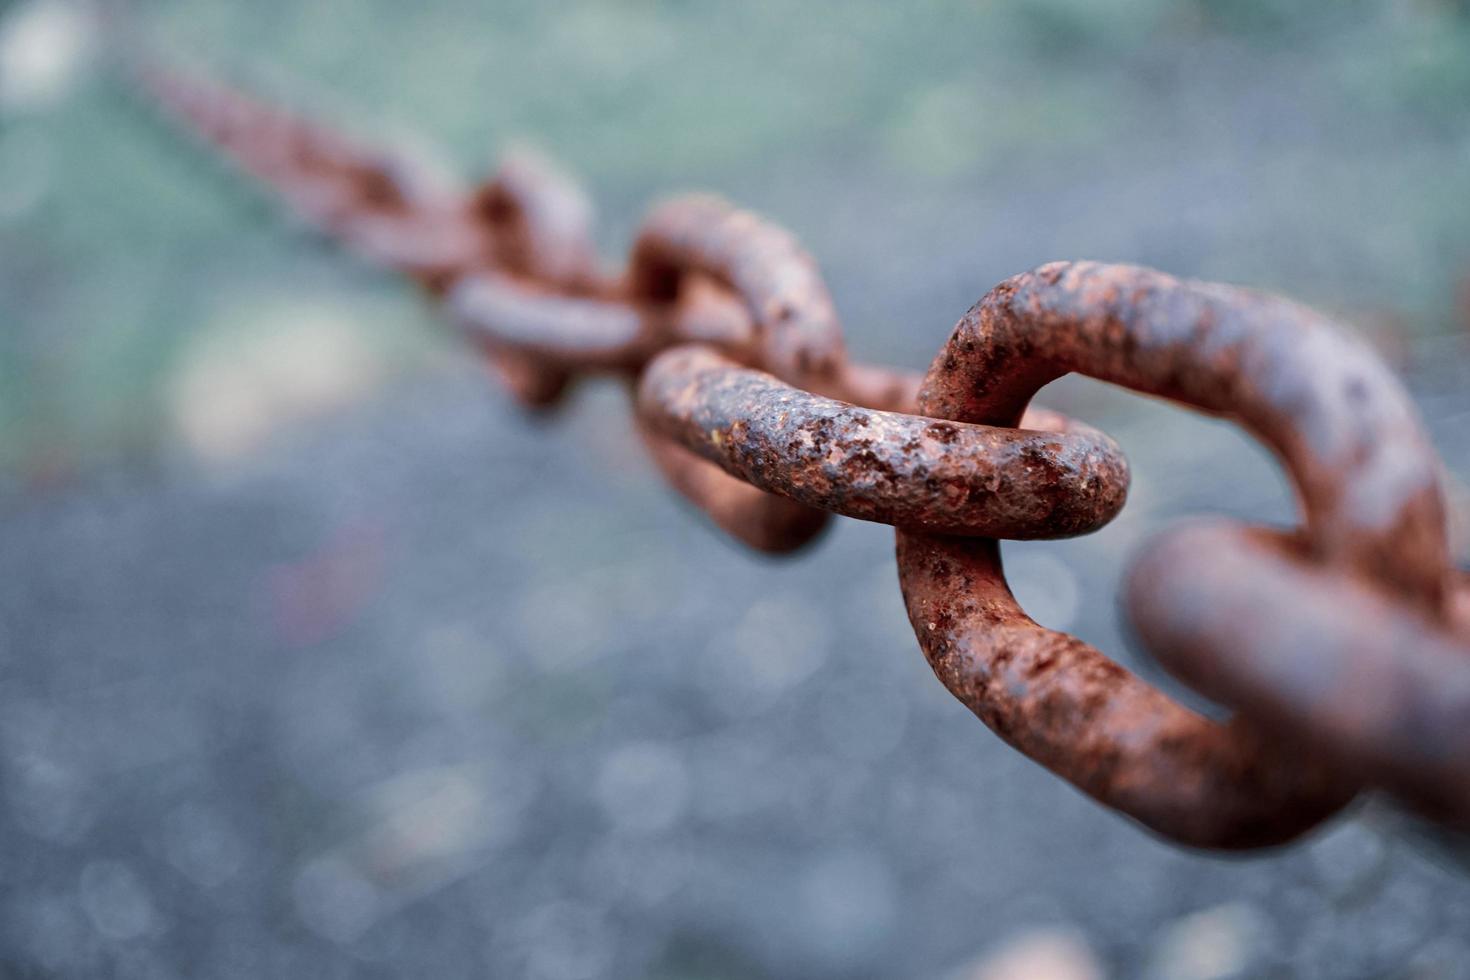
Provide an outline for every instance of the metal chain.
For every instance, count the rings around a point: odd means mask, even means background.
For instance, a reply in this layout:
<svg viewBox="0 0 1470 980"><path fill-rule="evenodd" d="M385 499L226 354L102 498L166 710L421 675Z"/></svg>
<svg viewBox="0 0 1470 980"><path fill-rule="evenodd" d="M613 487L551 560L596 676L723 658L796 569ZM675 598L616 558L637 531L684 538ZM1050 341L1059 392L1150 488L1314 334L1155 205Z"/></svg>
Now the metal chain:
<svg viewBox="0 0 1470 980"><path fill-rule="evenodd" d="M522 405L544 409L588 374L625 379L650 456L671 484L731 535L762 552L792 552L814 539L833 513L896 526L899 579L919 644L945 687L1006 741L1090 795L1162 835L1196 847L1245 848L1282 843L1316 825L1365 789L1382 789L1450 828L1470 829L1470 579L1450 562L1438 461L1408 395L1369 349L1305 307L1231 287L1178 280L1146 268L1086 263L1054 263L999 284L962 318L925 377L850 361L836 310L815 262L784 229L712 196L679 197L656 207L639 230L625 271L605 274L592 247L592 208L580 188L544 159L513 156L483 188L442 187L401 161L225 86L148 62L132 70L137 85L167 114L281 197L299 218L377 264L413 278L437 299ZM1304 526L1292 533L1218 522L1192 524L1149 545L1128 576L1126 607L1146 648L1184 682L1236 712L1223 725L1179 704L1077 638L1034 624L1009 593L997 539L1063 538L1100 529L1123 508L1130 474L1121 450L1101 431L1029 404L1043 384L1075 371L1237 422L1277 454L1302 500Z"/></svg>

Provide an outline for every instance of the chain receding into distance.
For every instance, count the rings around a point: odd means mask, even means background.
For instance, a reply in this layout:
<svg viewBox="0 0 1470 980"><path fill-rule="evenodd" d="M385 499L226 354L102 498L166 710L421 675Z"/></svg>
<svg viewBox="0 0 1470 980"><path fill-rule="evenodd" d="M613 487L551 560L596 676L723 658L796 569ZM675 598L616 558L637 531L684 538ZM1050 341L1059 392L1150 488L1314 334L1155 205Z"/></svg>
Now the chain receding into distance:
<svg viewBox="0 0 1470 980"><path fill-rule="evenodd" d="M679 196L656 206L640 227L624 270L606 272L592 247L593 208L579 186L546 160L520 153L476 189L433 181L411 163L205 77L142 59L127 66L128 76L162 113L276 195L303 221L376 264L410 277L435 298L522 405L541 410L589 374L627 379L642 440L669 483L733 537L762 552L787 553L810 543L834 514L895 526L900 583L914 634L940 681L1002 739L1091 796L1168 839L1203 848L1243 849L1284 843L1322 822L1364 790L1384 791L1450 829L1470 828L1470 578L1452 564L1438 458L1406 391L1369 348L1311 309L1271 296L1125 265L1056 262L1001 282L967 312L923 377L851 360L834 304L814 259L781 227L710 195ZM1100 529L1124 507L1130 472L1118 445L1096 428L1029 404L1040 386L1074 371L1237 423L1275 453L1295 487L1305 517L1299 529L1266 529L1219 520L1190 523L1150 543L1128 573L1125 607L1145 648L1177 678L1234 713L1222 723L1180 704L1078 638L1036 625L1015 601L1005 579L997 540L1071 537Z"/></svg>

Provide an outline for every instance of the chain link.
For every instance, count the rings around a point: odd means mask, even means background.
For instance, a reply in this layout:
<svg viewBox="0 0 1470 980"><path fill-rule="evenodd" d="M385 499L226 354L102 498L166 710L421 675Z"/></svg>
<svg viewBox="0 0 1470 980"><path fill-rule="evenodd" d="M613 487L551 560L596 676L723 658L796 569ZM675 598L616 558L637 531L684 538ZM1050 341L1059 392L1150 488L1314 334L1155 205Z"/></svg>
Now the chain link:
<svg viewBox="0 0 1470 980"><path fill-rule="evenodd" d="M1247 848L1286 842L1330 816L1363 789L1385 790L1450 828L1470 828L1470 580L1450 563L1438 461L1407 394L1372 352L1314 312L1284 300L1130 266L1053 263L1000 284L964 316L925 377L850 361L835 307L815 262L783 229L710 195L677 198L655 207L638 232L624 272L603 272L592 245L593 209L578 185L540 157L513 155L482 188L445 187L393 157L209 80L142 62L132 77L163 111L277 194L300 219L375 263L413 278L439 301L519 402L535 410L556 404L578 378L606 374L628 383L641 436L666 480L731 535L762 552L791 552L814 540L833 513L896 526L899 579L918 642L944 685L1004 740L1100 801L1162 835L1196 847ZM1007 588L997 539L1060 538L1098 530L1123 509L1130 474L1120 448L1102 432L1029 403L1043 384L1074 371L1236 422L1275 452L1299 493L1305 523L1292 533L1220 522L1193 523L1150 544L1128 574L1126 607L1146 648L1183 682L1236 712L1221 724L1179 704L1077 638L1036 625Z"/></svg>

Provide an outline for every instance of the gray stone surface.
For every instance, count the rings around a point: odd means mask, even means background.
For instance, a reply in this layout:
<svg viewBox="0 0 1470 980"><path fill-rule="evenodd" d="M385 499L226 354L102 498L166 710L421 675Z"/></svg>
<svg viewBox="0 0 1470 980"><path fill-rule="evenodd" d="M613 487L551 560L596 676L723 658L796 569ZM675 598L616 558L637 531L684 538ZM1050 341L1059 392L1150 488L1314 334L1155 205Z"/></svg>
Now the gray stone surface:
<svg viewBox="0 0 1470 980"><path fill-rule="evenodd" d="M891 977L940 975L1031 929L1075 933L1116 976L1464 976L1470 878L1406 839L1387 810L1339 821L1301 847L1244 860L1179 852L1105 812L1004 747L943 692L922 661L903 616L886 528L844 522L808 556L778 563L735 551L657 486L630 439L618 390L592 389L553 424L527 424L464 369L396 388L372 407L292 433L230 470L198 470L182 459L152 471L112 469L50 498L12 496L0 518L0 751L4 961L7 974L169 976ZM1157 406L1120 412L1120 397L1064 388L1053 401L1091 408L1133 454L1139 483L1125 518L1087 540L1010 548L1018 593L1043 622L1072 629L1125 657L1111 600L1119 564L1137 538L1177 514L1208 508L1281 518L1290 508L1265 459L1227 428ZM1431 383L1424 397L1461 472L1467 460L1463 395Z"/></svg>

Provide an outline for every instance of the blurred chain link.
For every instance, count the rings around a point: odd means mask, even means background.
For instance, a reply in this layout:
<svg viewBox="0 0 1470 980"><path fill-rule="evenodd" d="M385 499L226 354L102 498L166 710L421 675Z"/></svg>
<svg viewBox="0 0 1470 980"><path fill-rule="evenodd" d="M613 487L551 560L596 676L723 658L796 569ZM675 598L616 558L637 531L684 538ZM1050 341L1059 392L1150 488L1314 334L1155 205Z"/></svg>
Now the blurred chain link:
<svg viewBox="0 0 1470 980"><path fill-rule="evenodd" d="M593 208L577 184L544 159L516 154L481 188L449 186L394 157L211 80L143 61L128 67L133 80L165 114L279 196L297 217L376 264L409 276L437 299L519 402L533 410L555 405L577 379L598 374L625 380L649 455L671 484L732 536L763 552L790 553L816 538L833 513L896 526L900 581L918 642L944 685L1003 739L1093 797L1174 841L1208 848L1249 848L1286 842L1318 824L1366 788L1385 791L1447 828L1470 828L1470 579L1451 563L1439 463L1406 392L1370 350L1312 311L1281 299L1128 266L1057 262L999 284L964 316L924 377L850 360L835 307L814 260L787 231L712 196L681 196L655 207L638 232L625 270L606 273L592 245ZM1303 505L1304 526L1291 532L1204 521L1171 532L1147 548L1130 572L1125 606L1146 648L1186 684L1235 711L1220 724L1176 702L1075 637L1040 627L1019 608L1005 580L997 539L1061 538L1098 530L1122 510L1130 476L1125 458L1108 435L1029 403L1040 386L1075 371L1234 421L1262 441L1282 462Z"/></svg>

